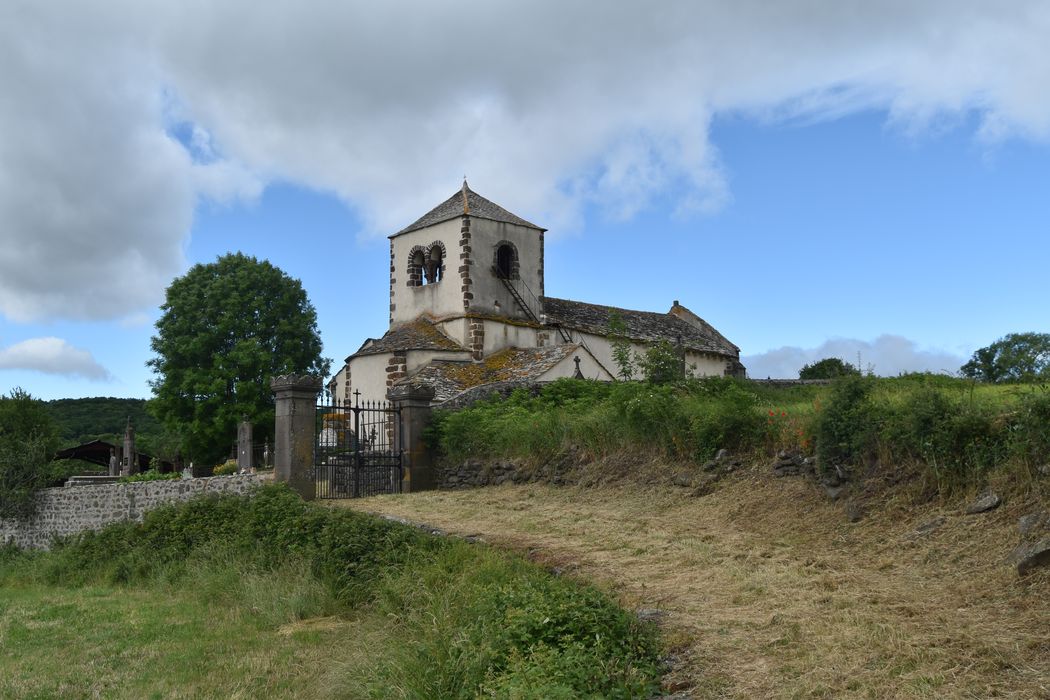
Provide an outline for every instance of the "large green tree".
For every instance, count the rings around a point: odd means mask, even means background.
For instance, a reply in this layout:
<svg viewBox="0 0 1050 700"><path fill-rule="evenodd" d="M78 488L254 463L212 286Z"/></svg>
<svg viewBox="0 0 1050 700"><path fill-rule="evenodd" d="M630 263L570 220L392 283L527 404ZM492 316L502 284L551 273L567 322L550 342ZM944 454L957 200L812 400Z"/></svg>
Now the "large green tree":
<svg viewBox="0 0 1050 700"><path fill-rule="evenodd" d="M269 382L273 376L289 373L327 374L330 362L321 356L322 345L317 327L316 313L300 283L270 263L239 253L221 256L214 263L196 265L170 285L151 346L156 356L147 363L157 375L151 383L154 395L149 407L168 429L180 435L187 457L201 463L215 464L227 454L236 435L236 424L244 415L266 431L273 424L273 400Z"/></svg>
<svg viewBox="0 0 1050 700"><path fill-rule="evenodd" d="M977 350L968 362L961 367L960 371L964 376L989 383L1050 380L1050 334L1029 332L1009 334L986 347Z"/></svg>
<svg viewBox="0 0 1050 700"><path fill-rule="evenodd" d="M7 395L0 395L0 517L25 517L32 513L33 505L33 495L37 489L47 485L51 478L50 462L56 447L56 430L50 415L42 402L20 388L15 388Z"/></svg>
<svg viewBox="0 0 1050 700"><path fill-rule="evenodd" d="M844 376L856 376L860 375L860 371L853 365L838 358L830 357L802 367L799 372L799 378L803 380L826 379L832 379Z"/></svg>

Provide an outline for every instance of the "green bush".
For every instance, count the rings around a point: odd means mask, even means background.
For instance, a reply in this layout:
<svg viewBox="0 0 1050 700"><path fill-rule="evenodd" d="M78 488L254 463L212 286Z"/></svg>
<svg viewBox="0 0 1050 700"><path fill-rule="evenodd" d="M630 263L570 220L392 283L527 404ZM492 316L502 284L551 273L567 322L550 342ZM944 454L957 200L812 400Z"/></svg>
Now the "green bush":
<svg viewBox="0 0 1050 700"><path fill-rule="evenodd" d="M818 464L822 470L829 470L838 465L857 464L874 456L879 427L878 411L871 397L875 382L870 378L855 376L846 376L835 381L831 388L825 408L819 413L814 426Z"/></svg>
<svg viewBox="0 0 1050 700"><path fill-rule="evenodd" d="M994 409L985 405L966 400L927 383L922 383L911 389L896 406L887 409L881 437L889 452L897 461L910 460L920 462L928 468L936 483L938 490L947 493L958 487L979 481L983 475L1005 457L1005 433L997 426Z"/></svg>
<svg viewBox="0 0 1050 700"><path fill-rule="evenodd" d="M743 387L740 382L729 379L712 379L692 383L694 398L686 403L686 409L690 414L689 421L692 444L692 456L699 460L711 459L719 449L724 448L733 451L751 451L762 445L766 425L757 396Z"/></svg>
<svg viewBox="0 0 1050 700"><path fill-rule="evenodd" d="M1020 400L1019 408L1007 425L1011 452L1031 467L1038 466L1050 461L1050 391L1045 387L1041 387L1037 390L1023 395Z"/></svg>
<svg viewBox="0 0 1050 700"><path fill-rule="evenodd" d="M635 362L643 377L647 381L654 384L671 384L683 381L685 377L685 366L682 352L668 341L662 340L651 345L644 354L636 357Z"/></svg>
<svg viewBox="0 0 1050 700"><path fill-rule="evenodd" d="M417 529L348 510L308 505L284 487L263 487L251 499L231 496L207 497L150 511L142 524L122 523L67 539L43 556L0 550L0 581L10 572L64 586L94 584L189 587L215 602L248 605L263 621L275 625L302 618L366 610L384 621L390 645L377 654L369 677L354 679L346 694L355 697L544 697L647 697L657 689L659 648L651 627L643 625L599 591L567 579L555 578L518 556L453 539L437 538Z"/></svg>
<svg viewBox="0 0 1050 700"><path fill-rule="evenodd" d="M169 480L177 480L183 478L180 472L174 472L162 473L153 469L150 469L137 474L121 477L118 483L128 483L145 482Z"/></svg>
<svg viewBox="0 0 1050 700"><path fill-rule="evenodd" d="M838 358L831 357L823 359L812 364L808 364L802 367L799 372L799 379L806 380L831 379L837 378L842 376L857 375L861 374L858 368L853 365Z"/></svg>
<svg viewBox="0 0 1050 700"><path fill-rule="evenodd" d="M212 476L219 476L236 474L239 469L237 461L233 459L229 459L221 464L215 466L212 470Z"/></svg>
<svg viewBox="0 0 1050 700"><path fill-rule="evenodd" d="M545 462L571 444L580 445L599 455L626 449L654 450L673 459L709 459L719 448L750 450L763 444L764 420L759 397L740 381L721 377L667 384L644 382L603 383L569 379L553 382L534 397L520 390L506 399L483 402L457 412L436 412L426 438L452 460L518 457L537 463Z"/></svg>
<svg viewBox="0 0 1050 700"><path fill-rule="evenodd" d="M6 395L0 395L0 517L26 518L31 516L35 507L35 491L48 485L51 479L51 459L56 447L56 431L53 421L44 404L20 388L16 388Z"/></svg>
<svg viewBox="0 0 1050 700"><path fill-rule="evenodd" d="M987 386L943 375L914 373L895 378L843 376L828 386L773 387L731 378L713 377L660 385L647 382L600 383L581 380L558 380L534 396L520 390L507 399L484 402L458 412L438 412L428 434L432 444L439 446L449 460L518 458L539 465L575 445L598 457L626 450L660 455L668 459L706 461L721 447L739 453L772 453L781 449L815 450L821 468L868 465L878 460L919 470L937 492L947 493L982 482L990 471L1011 460L1034 466L1050 461L1050 390Z"/></svg>

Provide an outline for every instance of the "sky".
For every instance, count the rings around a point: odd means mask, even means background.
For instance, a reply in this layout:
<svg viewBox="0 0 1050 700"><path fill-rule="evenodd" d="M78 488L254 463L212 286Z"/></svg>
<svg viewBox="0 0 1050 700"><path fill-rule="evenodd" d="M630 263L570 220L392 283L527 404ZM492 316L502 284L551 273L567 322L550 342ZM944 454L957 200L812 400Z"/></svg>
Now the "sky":
<svg viewBox="0 0 1050 700"><path fill-rule="evenodd" d="M95 3L7 0L0 13L0 393L18 386L41 398L150 395L150 341L167 286L194 265L235 250L269 260L302 283L317 312L326 357L339 361L387 329L388 236L456 192L466 175L473 190L547 229L546 290L550 296L665 312L676 298L735 342L753 377L795 377L801 365L832 355L884 376L909 371L954 372L976 350L1011 332L1047 332L1047 223L1050 219L1050 5L1044 2L678 1L387 2L109 0Z"/></svg>

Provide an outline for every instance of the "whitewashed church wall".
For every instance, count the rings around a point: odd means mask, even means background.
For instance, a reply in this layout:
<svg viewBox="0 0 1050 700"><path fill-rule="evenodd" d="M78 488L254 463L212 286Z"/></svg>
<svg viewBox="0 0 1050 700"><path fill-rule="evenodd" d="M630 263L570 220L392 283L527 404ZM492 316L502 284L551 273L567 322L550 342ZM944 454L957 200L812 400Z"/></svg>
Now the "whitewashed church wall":
<svg viewBox="0 0 1050 700"><path fill-rule="evenodd" d="M726 366L726 359L705 353L686 351L685 355L686 371L695 376L723 376ZM582 338L584 344L601 364L611 373L616 374L619 369L612 356L612 345L607 337L573 331L572 335L574 339ZM648 345L632 342L630 345L633 355L644 355L650 349Z"/></svg>
<svg viewBox="0 0 1050 700"><path fill-rule="evenodd" d="M463 313L463 299L459 272L460 260L460 239L461 219L457 218L427 228L403 234L392 239L394 292L391 302L395 307L392 313L393 322L410 321L425 311L435 315ZM445 247L444 272L441 281L414 287L408 287L410 254L417 245L427 250L435 241L440 241Z"/></svg>
<svg viewBox="0 0 1050 700"><path fill-rule="evenodd" d="M617 371L617 367L612 357L612 347L607 338L603 336L572 331L571 334L574 342L581 342L587 348L597 361L607 369L611 373L615 375ZM637 345L632 345L634 352L644 351L644 347ZM554 337L558 338L560 343L560 336L555 332Z"/></svg>
<svg viewBox="0 0 1050 700"><path fill-rule="evenodd" d="M537 336L539 329L532 327L514 325L492 320L484 320L484 352L486 356L508 347L523 348L537 348Z"/></svg>
<svg viewBox="0 0 1050 700"><path fill-rule="evenodd" d="M497 247L500 242L509 241L514 244L518 255L518 274L536 297L542 296L542 239L539 230L517 225L483 219L471 219L471 245L474 264L471 273L473 298L471 302L472 310L480 313L525 318L513 297L493 271Z"/></svg>
<svg viewBox="0 0 1050 700"><path fill-rule="evenodd" d="M432 361L437 358L453 360L470 360L470 353L465 351L461 352L435 351L427 350L414 350L408 352L406 357L407 373L411 374Z"/></svg>
<svg viewBox="0 0 1050 700"><path fill-rule="evenodd" d="M436 324L439 329L446 335L466 347L470 345L469 330L469 320L463 316L449 320L441 321Z"/></svg>
<svg viewBox="0 0 1050 700"><path fill-rule="evenodd" d="M332 400L341 404L351 397L348 391L352 391L352 388L348 390L346 383L348 369L345 364L334 376L334 383Z"/></svg>
<svg viewBox="0 0 1050 700"><path fill-rule="evenodd" d="M713 356L709 354L686 351L685 355L686 371L694 376L724 376L727 360L724 358Z"/></svg>
<svg viewBox="0 0 1050 700"><path fill-rule="evenodd" d="M585 379L594 379L602 381L609 381L613 379L612 375L604 369L598 363L589 353L581 351L568 356L537 379L541 382L547 382L562 378L574 377L576 368L575 358L580 357L580 370Z"/></svg>
<svg viewBox="0 0 1050 700"><path fill-rule="evenodd" d="M351 401L355 400L352 392L361 391L359 399L363 401L382 401L386 399L387 382L387 368L394 353L383 353L381 354L360 356L353 359L350 364L351 378Z"/></svg>

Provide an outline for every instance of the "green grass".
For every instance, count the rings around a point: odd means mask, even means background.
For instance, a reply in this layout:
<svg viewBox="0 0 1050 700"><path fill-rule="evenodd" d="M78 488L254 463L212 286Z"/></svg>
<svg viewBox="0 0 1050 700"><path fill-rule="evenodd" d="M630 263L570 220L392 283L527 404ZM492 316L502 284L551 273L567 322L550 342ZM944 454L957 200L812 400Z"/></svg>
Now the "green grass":
<svg viewBox="0 0 1050 700"><path fill-rule="evenodd" d="M920 374L891 378L843 378L830 385L778 387L724 378L692 380L675 385L655 385L643 382L601 383L565 379L550 384L537 397L520 390L504 400L485 402L454 413L438 412L429 437L450 461L517 458L539 466L572 449L582 449L599 458L623 452L642 452L671 460L705 462L722 447L739 454L771 454L780 450L797 450L816 455L822 468L845 467L867 468L875 464L914 468L934 492L945 493L979 486L989 473L1001 467L1026 472L1050 459L1050 391L1040 385L985 385L945 376Z"/></svg>
<svg viewBox="0 0 1050 700"><path fill-rule="evenodd" d="M219 604L187 591L94 586L82 588L4 586L0 609L0 698L174 697L303 697L322 689L330 662L339 662L346 635L346 625L288 633L251 614L249 606Z"/></svg>
<svg viewBox="0 0 1050 700"><path fill-rule="evenodd" d="M647 697L659 683L658 646L654 633L600 591L577 582L554 577L516 555L445 538L355 512L307 505L286 489L269 486L250 499L235 497L207 498L151 511L142 525L124 523L74 538L46 554L0 550L0 697L100 696L447 698Z"/></svg>

